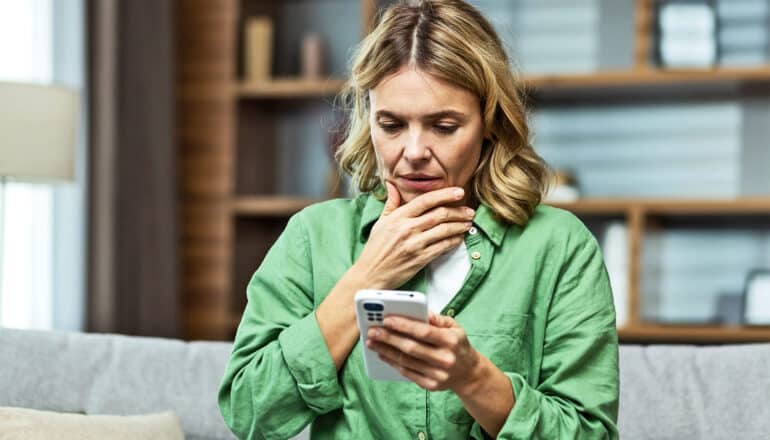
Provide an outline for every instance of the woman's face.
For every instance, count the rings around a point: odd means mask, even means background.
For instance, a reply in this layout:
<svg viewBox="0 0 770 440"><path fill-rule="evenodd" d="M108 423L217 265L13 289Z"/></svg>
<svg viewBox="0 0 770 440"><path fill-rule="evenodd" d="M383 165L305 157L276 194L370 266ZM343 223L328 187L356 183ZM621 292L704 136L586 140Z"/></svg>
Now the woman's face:
<svg viewBox="0 0 770 440"><path fill-rule="evenodd" d="M423 193L445 187L454 186L464 187L468 198L470 179L479 161L483 139L483 127L479 99L469 91L455 86L412 67L405 67L383 80L369 92L371 107L371 135L382 180L394 183L401 195L401 203L406 203Z"/></svg>

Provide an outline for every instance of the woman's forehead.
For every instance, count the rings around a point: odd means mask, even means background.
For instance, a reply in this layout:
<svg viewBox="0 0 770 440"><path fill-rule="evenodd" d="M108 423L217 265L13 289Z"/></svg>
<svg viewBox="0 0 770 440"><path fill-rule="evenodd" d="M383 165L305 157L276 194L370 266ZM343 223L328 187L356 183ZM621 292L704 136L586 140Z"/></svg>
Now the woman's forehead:
<svg viewBox="0 0 770 440"><path fill-rule="evenodd" d="M373 114L385 112L407 119L420 119L435 115L440 112L452 112L470 115L474 110L478 112L478 99L470 92L429 74L414 68L405 68L383 80L373 89L369 93Z"/></svg>

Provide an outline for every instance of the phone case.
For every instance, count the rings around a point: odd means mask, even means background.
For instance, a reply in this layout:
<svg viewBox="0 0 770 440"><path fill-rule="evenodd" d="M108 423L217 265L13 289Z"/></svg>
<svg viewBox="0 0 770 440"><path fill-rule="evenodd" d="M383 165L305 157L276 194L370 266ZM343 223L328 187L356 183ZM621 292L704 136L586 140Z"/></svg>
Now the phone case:
<svg viewBox="0 0 770 440"><path fill-rule="evenodd" d="M400 315L424 322L428 322L428 309L425 295L419 292L409 291L381 290L359 290L355 296L356 313L360 334L361 345L366 370L368 375L371 379L389 381L409 381L394 368L380 359L377 353L367 348L365 342L369 327L382 326L382 321L386 315Z"/></svg>

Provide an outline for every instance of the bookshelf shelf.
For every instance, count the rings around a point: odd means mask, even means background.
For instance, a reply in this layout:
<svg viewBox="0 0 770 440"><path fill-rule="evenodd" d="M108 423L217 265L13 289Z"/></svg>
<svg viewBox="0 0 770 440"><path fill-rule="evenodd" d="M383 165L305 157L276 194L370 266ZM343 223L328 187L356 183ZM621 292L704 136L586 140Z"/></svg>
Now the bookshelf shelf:
<svg viewBox="0 0 770 440"><path fill-rule="evenodd" d="M672 84L698 82L706 82L711 83L731 81L737 82L756 81L770 81L770 65L761 67L743 68L684 69L673 69L669 70L650 68L642 68L629 70L603 71L585 74L545 75L533 75L524 77L525 83L536 89L581 88L614 86L625 87L660 84Z"/></svg>
<svg viewBox="0 0 770 440"><path fill-rule="evenodd" d="M345 79L333 78L319 79L315 80L311 79L295 78L275 78L268 81L250 82L241 82L236 85L236 95L242 98L280 99L285 98L301 98L331 96L337 94L341 90L345 83Z"/></svg>
<svg viewBox="0 0 770 440"><path fill-rule="evenodd" d="M703 326L656 325L649 324L640 324L632 326L628 326L618 330L619 340L623 343L708 343L717 343L715 344L766 342L770 340L770 327L718 326L720 325Z"/></svg>
<svg viewBox="0 0 770 440"><path fill-rule="evenodd" d="M673 96L680 96L693 93L733 91L738 87L757 85L770 85L770 65L747 68L726 68L722 67L710 69L668 70L649 67L641 67L628 70L604 71L582 74L546 75L525 76L523 80L526 90L536 98L562 97L575 95L588 96L616 93L629 93L642 91L652 95L664 93Z"/></svg>
<svg viewBox="0 0 770 440"><path fill-rule="evenodd" d="M231 208L234 215L241 217L260 217L283 216L289 216L314 203L322 201L321 199L286 196L243 196L234 198L231 204Z"/></svg>

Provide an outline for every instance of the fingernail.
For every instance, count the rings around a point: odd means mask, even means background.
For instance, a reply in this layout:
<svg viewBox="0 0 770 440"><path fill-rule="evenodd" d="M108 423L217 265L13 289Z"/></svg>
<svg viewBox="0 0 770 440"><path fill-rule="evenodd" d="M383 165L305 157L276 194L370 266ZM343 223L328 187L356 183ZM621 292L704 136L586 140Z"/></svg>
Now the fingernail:
<svg viewBox="0 0 770 440"><path fill-rule="evenodd" d="M464 190L462 189L456 189L454 192L455 197L459 199L460 198L462 198L464 194Z"/></svg>
<svg viewBox="0 0 770 440"><path fill-rule="evenodd" d="M370 329L369 334L370 337L375 337L375 338L379 336L380 332L379 330L375 329Z"/></svg>
<svg viewBox="0 0 770 440"><path fill-rule="evenodd" d="M473 225L472 222L467 222L465 223L466 229L470 229L472 226Z"/></svg>
<svg viewBox="0 0 770 440"><path fill-rule="evenodd" d="M475 215L475 210L474 210L471 208L466 208L465 210L468 215L471 216Z"/></svg>

